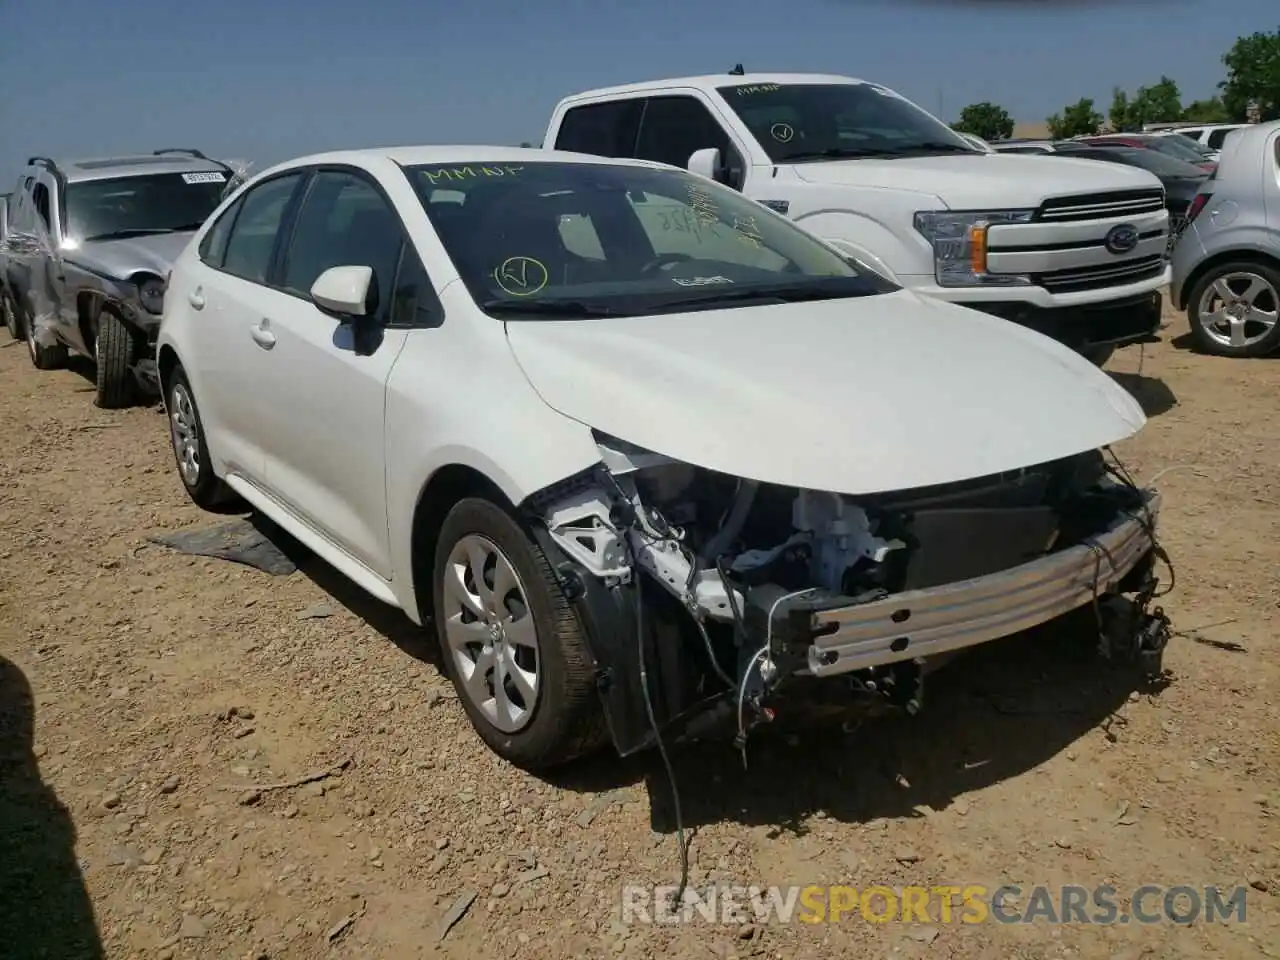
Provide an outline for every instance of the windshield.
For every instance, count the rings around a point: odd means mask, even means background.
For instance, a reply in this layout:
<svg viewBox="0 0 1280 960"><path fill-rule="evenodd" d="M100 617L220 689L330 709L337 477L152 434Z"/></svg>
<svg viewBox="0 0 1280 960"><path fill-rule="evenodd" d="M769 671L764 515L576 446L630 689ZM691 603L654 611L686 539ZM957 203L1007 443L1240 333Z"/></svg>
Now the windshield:
<svg viewBox="0 0 1280 960"><path fill-rule="evenodd" d="M831 158L879 156L886 157L957 153L980 155L986 154L937 119L889 89L868 83L840 84L751 84L721 87L718 92L749 129L775 163L798 162Z"/></svg>
<svg viewBox="0 0 1280 960"><path fill-rule="evenodd" d="M897 289L893 284L846 258L781 217L732 190L683 171L616 164L533 162L520 165L488 164L483 161L405 168L439 237L473 298L490 314L505 317L621 315L808 299L863 296Z"/></svg>
<svg viewBox="0 0 1280 960"><path fill-rule="evenodd" d="M1206 152L1202 151L1195 142L1176 134L1152 137L1148 143L1150 147L1162 153L1193 164L1204 163L1207 157Z"/></svg>
<svg viewBox="0 0 1280 960"><path fill-rule="evenodd" d="M224 172L204 171L196 172L141 175L68 183L65 196L68 238L82 242L104 239L197 229L220 202L227 180Z"/></svg>

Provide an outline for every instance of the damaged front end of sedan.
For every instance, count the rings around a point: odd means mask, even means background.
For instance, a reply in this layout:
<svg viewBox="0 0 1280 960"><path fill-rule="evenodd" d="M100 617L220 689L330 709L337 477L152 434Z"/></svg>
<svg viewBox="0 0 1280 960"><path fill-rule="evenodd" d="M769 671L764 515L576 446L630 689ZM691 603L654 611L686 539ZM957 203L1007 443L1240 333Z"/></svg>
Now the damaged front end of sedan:
<svg viewBox="0 0 1280 960"><path fill-rule="evenodd" d="M647 748L669 728L688 737L725 723L742 749L752 728L775 717L775 703L793 693L801 700L850 699L864 706L917 712L923 704L923 678L946 655L1039 625L1092 604L1103 654L1157 675L1170 633L1168 619L1151 603L1157 592L1159 494L1135 485L1122 466L1101 450L966 481L858 497L751 481L671 459L597 432L601 461L595 468L541 491L525 503L532 528L585 628L596 662L598 684L613 744L623 756Z"/></svg>

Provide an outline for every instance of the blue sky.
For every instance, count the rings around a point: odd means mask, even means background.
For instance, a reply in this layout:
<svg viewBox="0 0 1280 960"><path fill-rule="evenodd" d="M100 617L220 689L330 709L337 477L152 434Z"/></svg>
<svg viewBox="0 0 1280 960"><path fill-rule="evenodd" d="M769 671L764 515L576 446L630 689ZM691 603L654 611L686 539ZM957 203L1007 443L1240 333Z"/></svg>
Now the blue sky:
<svg viewBox="0 0 1280 960"><path fill-rule="evenodd" d="M1237 36L1280 25L1275 0L1218 0L1214 2L985 2L917 4L902 0L567 0L537 2L444 0L218 0L198 4L159 0L6 0L0 24L0 193L10 188L28 154L90 155L189 145L214 155L252 160L258 167L300 154L338 147L415 143L538 142L557 98L590 87L668 76L726 71L740 61L750 70L835 72L883 82L951 121L964 104L985 99L1003 104L1017 119L1036 122L1079 96L1093 96L1105 112L1113 84L1133 89L1166 73L1179 82L1186 100L1211 95L1223 74L1219 58Z"/></svg>

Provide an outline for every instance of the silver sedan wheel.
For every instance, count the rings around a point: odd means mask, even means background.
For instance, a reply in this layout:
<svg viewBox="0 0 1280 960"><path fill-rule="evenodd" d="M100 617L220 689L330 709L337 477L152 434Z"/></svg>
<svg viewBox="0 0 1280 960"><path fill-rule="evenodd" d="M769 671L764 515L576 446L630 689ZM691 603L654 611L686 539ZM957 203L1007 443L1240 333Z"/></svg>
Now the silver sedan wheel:
<svg viewBox="0 0 1280 960"><path fill-rule="evenodd" d="M1267 279L1250 271L1234 271L1221 276L1205 289L1198 306L1199 321L1207 336L1221 345L1236 348L1247 347L1263 339L1275 328L1280 308L1280 295Z"/></svg>
<svg viewBox="0 0 1280 960"><path fill-rule="evenodd" d="M184 384L179 383L173 387L170 396L170 415L171 437L181 476L188 487L195 487L199 481L201 468L199 425L190 395Z"/></svg>
<svg viewBox="0 0 1280 960"><path fill-rule="evenodd" d="M541 664L536 627L525 589L512 563L497 545L483 536L469 533L455 544L443 569L443 616L447 651L467 696L495 728L505 733L516 733L530 722L537 702Z"/></svg>

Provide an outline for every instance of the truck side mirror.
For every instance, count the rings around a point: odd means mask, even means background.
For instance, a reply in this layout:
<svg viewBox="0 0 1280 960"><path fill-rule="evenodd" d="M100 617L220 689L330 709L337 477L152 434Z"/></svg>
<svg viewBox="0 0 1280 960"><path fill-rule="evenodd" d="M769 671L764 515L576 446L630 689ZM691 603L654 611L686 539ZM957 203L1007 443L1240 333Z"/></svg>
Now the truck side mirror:
<svg viewBox="0 0 1280 960"><path fill-rule="evenodd" d="M689 157L687 168L690 172L709 178L721 183L726 182L726 172L723 166L720 152L718 148L705 148L696 151Z"/></svg>

